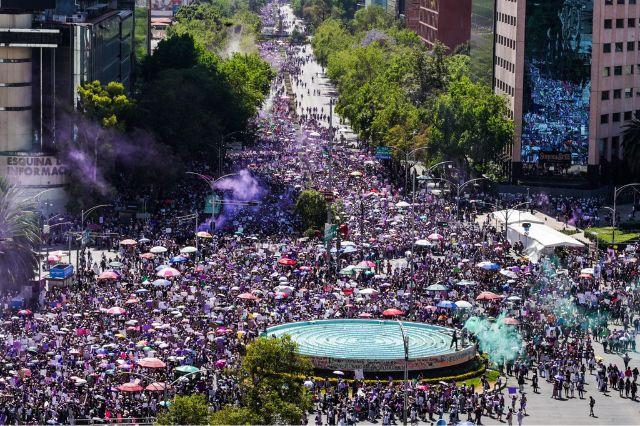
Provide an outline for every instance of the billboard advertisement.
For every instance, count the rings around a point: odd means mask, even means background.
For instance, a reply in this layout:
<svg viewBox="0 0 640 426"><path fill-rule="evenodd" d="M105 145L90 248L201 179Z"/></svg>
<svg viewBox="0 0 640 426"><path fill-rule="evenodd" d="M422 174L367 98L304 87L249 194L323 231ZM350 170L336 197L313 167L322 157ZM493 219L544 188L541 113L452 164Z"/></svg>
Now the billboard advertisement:
<svg viewBox="0 0 640 426"><path fill-rule="evenodd" d="M550 157L561 155L564 160L569 159L565 169L573 165L586 165L588 157L589 119L590 102L593 0L549 0L527 2L526 8L523 110L523 123L521 141L521 154L527 175L544 171L544 164L549 162Z"/></svg>
<svg viewBox="0 0 640 426"><path fill-rule="evenodd" d="M49 155L29 153L16 153L14 154L5 154L0 157L0 175L7 177L9 181L21 187L54 187L66 185L67 171L65 166L58 158Z"/></svg>

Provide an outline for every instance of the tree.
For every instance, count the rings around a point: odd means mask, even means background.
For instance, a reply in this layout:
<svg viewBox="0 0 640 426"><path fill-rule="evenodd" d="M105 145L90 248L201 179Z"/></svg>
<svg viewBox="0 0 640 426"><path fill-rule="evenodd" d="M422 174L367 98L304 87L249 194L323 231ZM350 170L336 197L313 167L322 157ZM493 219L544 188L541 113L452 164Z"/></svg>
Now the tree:
<svg viewBox="0 0 640 426"><path fill-rule="evenodd" d="M303 377L308 375L312 369L310 361L297 353L297 345L287 335L282 338L277 338L260 337L249 344L245 356L242 361L242 373L244 377L243 400L245 406L260 419L260 424L299 424L304 412L311 408L311 400L307 390L303 385Z"/></svg>
<svg viewBox="0 0 640 426"><path fill-rule="evenodd" d="M328 19L321 24L317 29L312 40L311 44L314 50L315 55L319 63L326 67L329 57L332 53L344 50L350 47L354 44L354 39L339 20L333 19Z"/></svg>
<svg viewBox="0 0 640 426"><path fill-rule="evenodd" d="M299 195L296 202L295 210L300 219L302 226L302 230L307 230L311 229L318 230L323 228L327 215L327 204L323 195L319 192L315 190L304 190Z"/></svg>
<svg viewBox="0 0 640 426"><path fill-rule="evenodd" d="M241 407L228 406L213 413L210 420L210 424L215 425L252 425L261 424L261 419L252 412L249 408Z"/></svg>
<svg viewBox="0 0 640 426"><path fill-rule="evenodd" d="M199 58L201 53L195 44L194 38L191 34L187 33L165 38L160 41L157 47L151 56L146 57L143 63L143 76L146 81L152 80L157 76L160 71L168 69L186 69L194 67L199 62Z"/></svg>
<svg viewBox="0 0 640 426"><path fill-rule="evenodd" d="M196 45L206 50L217 52L224 44L227 33L226 28L233 25L233 22L223 15L219 7L210 3L192 3L192 4L180 7L176 13L175 18L175 22L168 30L168 36L189 34L193 37Z"/></svg>
<svg viewBox="0 0 640 426"><path fill-rule="evenodd" d="M625 164L631 173L636 176L640 175L640 120L638 117L634 117L631 121L625 124L623 128L623 157Z"/></svg>
<svg viewBox="0 0 640 426"><path fill-rule="evenodd" d="M167 410L163 412L157 417L157 425L205 425L209 424L210 414L210 410L204 395L197 394L186 396L177 396L172 400L170 405Z"/></svg>
<svg viewBox="0 0 640 426"><path fill-rule="evenodd" d="M133 103L128 98L124 86L118 82L109 82L105 87L98 80L86 83L83 83L78 89L79 99L79 109L89 118L97 121L104 127L113 127L121 130L125 129L129 116L133 108Z"/></svg>
<svg viewBox="0 0 640 426"><path fill-rule="evenodd" d="M261 59L259 55L255 54L246 54L234 53L230 58L221 62L219 68L221 73L226 79L234 93L238 97L236 102L242 103L243 109L249 112L253 116L257 110L263 103L270 89L271 80L275 77L275 73L268 63Z"/></svg>
<svg viewBox="0 0 640 426"><path fill-rule="evenodd" d="M4 289L18 290L32 280L37 263L35 252L40 242L40 233L33 198L26 198L22 191L3 177L0 177L0 270Z"/></svg>
<svg viewBox="0 0 640 426"><path fill-rule="evenodd" d="M358 10L355 14L354 18L351 22L354 32L365 32L372 29L388 30L394 27L398 26L399 22L384 9L381 6L373 5Z"/></svg>

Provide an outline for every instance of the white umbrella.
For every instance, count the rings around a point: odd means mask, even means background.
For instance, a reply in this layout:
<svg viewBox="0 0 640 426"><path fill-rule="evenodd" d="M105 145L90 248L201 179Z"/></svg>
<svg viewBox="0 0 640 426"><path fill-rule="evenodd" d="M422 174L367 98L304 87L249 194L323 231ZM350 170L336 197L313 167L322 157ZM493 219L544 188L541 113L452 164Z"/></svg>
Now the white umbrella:
<svg viewBox="0 0 640 426"><path fill-rule="evenodd" d="M517 274L514 272L510 270L506 269L501 269L500 272L500 274L509 278L516 279L517 279Z"/></svg>
<svg viewBox="0 0 640 426"><path fill-rule="evenodd" d="M313 137L317 137L316 138L321 136L320 133L319 133L315 131L309 133L309 136Z"/></svg>
<svg viewBox="0 0 640 426"><path fill-rule="evenodd" d="M404 201L397 202L395 206L399 208L405 208L410 207L410 205L409 203Z"/></svg>
<svg viewBox="0 0 640 426"><path fill-rule="evenodd" d="M379 294L379 291L372 288L366 288L359 291L359 294L368 295L375 295Z"/></svg>
<svg viewBox="0 0 640 426"><path fill-rule="evenodd" d="M426 247L432 246L432 242L431 244L428 240L422 239L418 239L420 240L416 240L414 244L417 246Z"/></svg>
<svg viewBox="0 0 640 426"><path fill-rule="evenodd" d="M594 275L595 271L594 272L594 268L584 268L579 272L582 274L587 274Z"/></svg>
<svg viewBox="0 0 640 426"><path fill-rule="evenodd" d="M522 299L521 297L517 296L510 296L505 300L512 301L521 301Z"/></svg>
<svg viewBox="0 0 640 426"><path fill-rule="evenodd" d="M284 285L280 285L276 287L275 286L274 291L277 292L291 294L294 290L294 288L290 286Z"/></svg>
<svg viewBox="0 0 640 426"><path fill-rule="evenodd" d="M153 246L149 251L154 254L159 254L167 252L167 248L162 246Z"/></svg>
<svg viewBox="0 0 640 426"><path fill-rule="evenodd" d="M349 241L343 241L340 243L341 247L346 247L351 246L353 247L357 245L353 242Z"/></svg>
<svg viewBox="0 0 640 426"><path fill-rule="evenodd" d="M169 267L170 268L165 268L159 271L155 274L159 277L166 278L176 277L181 275L181 274L177 269Z"/></svg>
<svg viewBox="0 0 640 426"><path fill-rule="evenodd" d="M336 371L333 371L333 374L338 375L342 375L340 376L344 375L344 372L338 370L334 370Z"/></svg>
<svg viewBox="0 0 640 426"><path fill-rule="evenodd" d="M455 302L456 307L462 309L467 309L472 307L472 304L467 301L461 300Z"/></svg>
<svg viewBox="0 0 640 426"><path fill-rule="evenodd" d="M180 253L193 253L197 252L197 251L196 247L191 246L187 246L180 249Z"/></svg>

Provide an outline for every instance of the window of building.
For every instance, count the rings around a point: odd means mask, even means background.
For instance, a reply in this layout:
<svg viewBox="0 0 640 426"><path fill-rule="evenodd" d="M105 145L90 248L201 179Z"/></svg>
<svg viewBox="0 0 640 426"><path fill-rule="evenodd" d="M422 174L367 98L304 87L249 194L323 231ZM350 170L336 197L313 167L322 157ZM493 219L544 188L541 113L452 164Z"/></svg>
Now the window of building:
<svg viewBox="0 0 640 426"><path fill-rule="evenodd" d="M611 29L612 27L612 20L610 19L605 19L604 22L604 28L607 29Z"/></svg>
<svg viewBox="0 0 640 426"><path fill-rule="evenodd" d="M619 76L622 75L622 66L614 66L614 74L615 76Z"/></svg>
<svg viewBox="0 0 640 426"><path fill-rule="evenodd" d="M627 27L633 28L634 26L635 28L635 18L630 18L628 19L627 20Z"/></svg>
<svg viewBox="0 0 640 426"><path fill-rule="evenodd" d="M625 98L632 98L633 96L633 89L631 88L625 88L624 92L625 96Z"/></svg>
<svg viewBox="0 0 640 426"><path fill-rule="evenodd" d="M636 110L635 109L635 114L634 114L636 118L640 119L640 109Z"/></svg>
<svg viewBox="0 0 640 426"><path fill-rule="evenodd" d="M607 124L608 122L609 117L608 114L602 114L600 118L600 123L603 124Z"/></svg>
<svg viewBox="0 0 640 426"><path fill-rule="evenodd" d="M621 89L615 89L613 92L613 98L616 99L620 99L621 97Z"/></svg>
<svg viewBox="0 0 640 426"><path fill-rule="evenodd" d="M605 5L611 5L613 4L613 0L605 0Z"/></svg>
<svg viewBox="0 0 640 426"><path fill-rule="evenodd" d="M608 91L604 91L602 92L601 93L601 100L609 100L609 96L610 92Z"/></svg>
<svg viewBox="0 0 640 426"><path fill-rule="evenodd" d="M634 51L635 49L635 42L633 41L629 41L631 42L627 42L627 51Z"/></svg>
<svg viewBox="0 0 640 426"><path fill-rule="evenodd" d="M632 119L632 111L625 111L624 114L624 121L628 121Z"/></svg>
<svg viewBox="0 0 640 426"><path fill-rule="evenodd" d="M625 4L625 1L623 0L617 0L617 4L621 5Z"/></svg>
<svg viewBox="0 0 640 426"><path fill-rule="evenodd" d="M624 73L625 75L629 75L633 74L634 66L632 65L625 65L624 68Z"/></svg>
<svg viewBox="0 0 640 426"><path fill-rule="evenodd" d="M616 19L616 28L624 28L624 19L620 18Z"/></svg>
<svg viewBox="0 0 640 426"><path fill-rule="evenodd" d="M610 67L604 67L602 72L602 76L605 77L611 76L610 75L611 71Z"/></svg>
<svg viewBox="0 0 640 426"><path fill-rule="evenodd" d="M636 5L634 4L636 4L636 0L628 0L628 4Z"/></svg>
<svg viewBox="0 0 640 426"><path fill-rule="evenodd" d="M611 44L609 43L603 43L603 53L610 53L611 51Z"/></svg>
<svg viewBox="0 0 640 426"><path fill-rule="evenodd" d="M613 113L612 116L612 122L619 122L620 120L620 113Z"/></svg>
<svg viewBox="0 0 640 426"><path fill-rule="evenodd" d="M616 53L620 53L623 52L623 42L616 42L615 45L615 51Z"/></svg>
<svg viewBox="0 0 640 426"><path fill-rule="evenodd" d="M619 151L619 136L615 136L611 138L611 156L614 158L619 158L619 154L618 149Z"/></svg>

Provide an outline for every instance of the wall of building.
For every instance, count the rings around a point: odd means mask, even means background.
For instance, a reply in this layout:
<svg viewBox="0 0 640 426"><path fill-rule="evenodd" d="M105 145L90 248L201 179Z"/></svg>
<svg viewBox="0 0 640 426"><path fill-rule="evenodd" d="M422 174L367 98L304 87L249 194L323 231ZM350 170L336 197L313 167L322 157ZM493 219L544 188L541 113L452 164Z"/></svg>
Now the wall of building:
<svg viewBox="0 0 640 426"><path fill-rule="evenodd" d="M430 47L434 45L436 41L440 41L452 51L460 45L469 41L471 30L471 0L420 0L417 12L417 19L407 20L407 26L418 34L423 41ZM405 5L405 16L416 15L417 2L408 1Z"/></svg>
<svg viewBox="0 0 640 426"><path fill-rule="evenodd" d="M34 136L32 122L32 52L30 48L16 47L0 47L0 151L22 151L31 149ZM32 28L32 14L4 14L0 13L0 28Z"/></svg>

